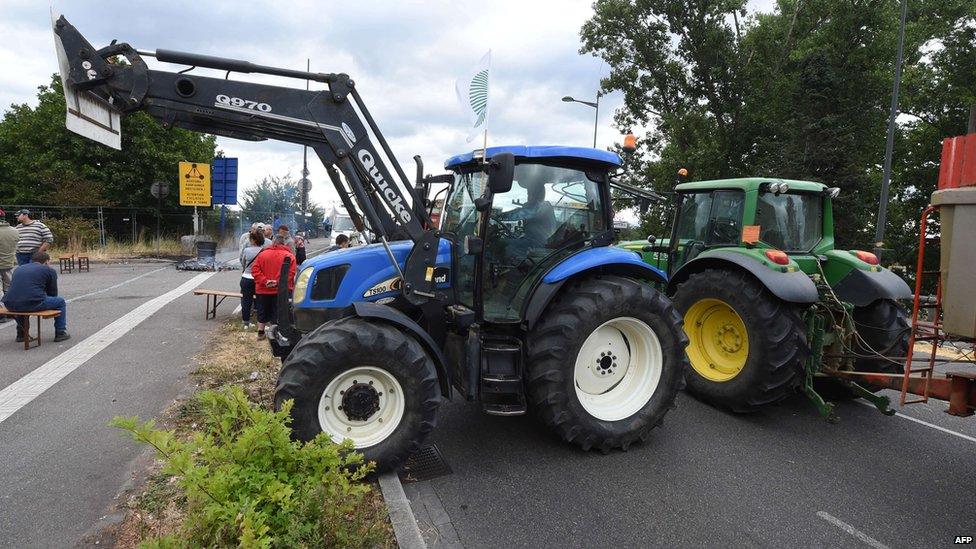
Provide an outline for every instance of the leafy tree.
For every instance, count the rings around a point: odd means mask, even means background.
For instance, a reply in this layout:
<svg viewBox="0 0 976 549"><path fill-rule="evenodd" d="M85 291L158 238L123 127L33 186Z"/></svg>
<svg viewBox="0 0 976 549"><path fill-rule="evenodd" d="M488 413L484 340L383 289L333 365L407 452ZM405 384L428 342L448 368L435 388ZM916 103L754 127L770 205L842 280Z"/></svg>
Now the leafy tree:
<svg viewBox="0 0 976 549"><path fill-rule="evenodd" d="M295 212L300 210L301 195L299 182L288 173L283 176L268 175L255 185L245 190L241 206L244 214L248 219L269 221L277 217L291 218ZM309 201L307 212L310 214L309 225L320 225L324 216L323 208Z"/></svg>
<svg viewBox="0 0 976 549"><path fill-rule="evenodd" d="M65 102L60 80L55 74L50 84L39 87L37 107L24 104L12 105L0 122L0 203L75 205L81 200L83 205L155 206L156 202L150 193L150 184L156 180L170 181L176 188L179 161L211 162L215 152L215 137L179 129L167 130L145 113L130 114L122 118L122 150L118 151L69 132L64 126ZM178 207L178 193L172 192L163 202L163 207Z"/></svg>
<svg viewBox="0 0 976 549"><path fill-rule="evenodd" d="M835 210L839 246L871 247L878 196L898 25L897 0L779 0L776 11L747 16L741 0L596 0L593 17L581 27L582 51L602 57L612 69L602 89L624 91L624 106L614 117L621 127L643 126L649 129L636 156L628 161L635 182L663 191L671 190L678 166L688 167L695 180L755 175L817 180L843 189ZM909 176L912 166L931 172L938 162L938 139L960 133L974 88L972 61L973 4L962 0L923 0L911 3L906 34L906 89L903 102L905 112L919 111L918 122L899 127L899 176ZM924 201L932 189L898 180L891 185L896 200L904 200L908 191ZM907 217L918 217L917 204L894 207L888 216L893 227L910 227ZM658 209L643 218L643 228L663 227ZM928 134L918 134L918 124L928 125ZM936 38L936 53L925 54ZM914 153L905 149L914 142Z"/></svg>

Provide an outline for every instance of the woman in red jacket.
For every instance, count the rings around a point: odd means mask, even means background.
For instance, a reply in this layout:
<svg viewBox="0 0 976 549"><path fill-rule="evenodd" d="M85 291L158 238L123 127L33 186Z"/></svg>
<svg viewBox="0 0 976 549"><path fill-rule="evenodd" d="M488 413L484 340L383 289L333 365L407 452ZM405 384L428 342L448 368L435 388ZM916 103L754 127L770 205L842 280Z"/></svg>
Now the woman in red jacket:
<svg viewBox="0 0 976 549"><path fill-rule="evenodd" d="M287 245L283 236L276 234L271 245L260 252L253 261L252 268L255 284L255 291L259 302L258 313L258 339L265 339L265 324L270 323L277 324L277 303L278 281L282 266L286 257L290 257L291 261L288 279L288 288L289 294L293 291L296 269L296 258Z"/></svg>

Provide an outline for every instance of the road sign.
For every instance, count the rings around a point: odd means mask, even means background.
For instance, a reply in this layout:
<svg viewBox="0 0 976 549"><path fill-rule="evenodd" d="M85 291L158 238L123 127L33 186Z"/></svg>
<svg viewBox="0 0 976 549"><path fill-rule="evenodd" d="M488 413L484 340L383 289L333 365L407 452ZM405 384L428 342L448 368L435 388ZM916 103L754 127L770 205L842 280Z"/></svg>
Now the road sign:
<svg viewBox="0 0 976 549"><path fill-rule="evenodd" d="M153 196L159 199L165 197L169 195L169 186L168 182L164 181L156 181L152 183L150 191Z"/></svg>
<svg viewBox="0 0 976 549"><path fill-rule="evenodd" d="M233 205L237 204L237 188L238 158L223 158L219 157L214 159L213 164L212 178L213 182L213 204L228 204Z"/></svg>
<svg viewBox="0 0 976 549"><path fill-rule="evenodd" d="M207 164L191 162L179 162L179 176L180 206L211 206L211 189L210 166Z"/></svg>

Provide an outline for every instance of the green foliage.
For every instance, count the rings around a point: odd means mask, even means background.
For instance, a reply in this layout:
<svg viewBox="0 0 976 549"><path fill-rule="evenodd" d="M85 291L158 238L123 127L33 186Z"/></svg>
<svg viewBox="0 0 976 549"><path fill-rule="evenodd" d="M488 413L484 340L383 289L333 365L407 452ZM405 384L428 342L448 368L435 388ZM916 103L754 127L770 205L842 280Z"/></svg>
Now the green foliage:
<svg viewBox="0 0 976 549"><path fill-rule="evenodd" d="M323 433L309 443L291 441L288 427L290 402L277 412L268 411L250 403L240 387L225 390L200 392L196 397L201 412L200 427L187 439L181 439L172 431L156 429L153 421L142 423L135 417L117 417L110 424L124 430L136 441L151 445L164 463L163 473L176 476L187 497L187 515L180 534L147 542L146 547L225 546L256 547L372 547L383 543L382 519L368 503L369 486L360 482L371 470L349 444L336 445Z"/></svg>
<svg viewBox="0 0 976 549"><path fill-rule="evenodd" d="M60 79L55 75L49 85L39 87L37 107L24 104L12 105L4 114L0 126L0 203L70 205L96 205L155 206L157 201L149 193L150 185L155 180L169 181L174 189L178 179L178 162L182 160L204 162L210 162L215 155L215 137L179 129L166 130L146 113L136 113L122 117L122 150L118 151L76 135L65 128L65 102ZM163 201L163 207L178 207L178 197L175 191Z"/></svg>
<svg viewBox="0 0 976 549"><path fill-rule="evenodd" d="M44 223L51 229L55 239L55 247L65 249L71 252L82 252L99 242L99 234L98 227L95 221L75 216L60 218L47 218Z"/></svg>
<svg viewBox="0 0 976 549"><path fill-rule="evenodd" d="M287 174L283 176L268 176L263 178L261 182L245 190L241 206L246 217L253 220L273 221L274 217L300 211L301 197L299 181ZM320 225L324 217L324 212L320 206L310 202L308 206L308 211L311 215L309 219L309 225Z"/></svg>
<svg viewBox="0 0 976 549"><path fill-rule="evenodd" d="M749 176L775 176L820 181L843 189L835 208L838 246L872 248L898 29L899 3L895 0L779 0L774 12L746 15L745 0L596 0L592 18L581 27L582 51L604 58L611 70L602 83L604 91L621 90L625 105L615 116L621 128L648 127L637 154L628 161L634 184L666 191L673 187L678 167L688 167L694 180ZM969 0L922 0L910 3L906 29L905 74L900 110L913 116L900 118L892 187L893 204L889 212L889 245L898 245L897 262L912 254L912 243L905 239L933 188L938 167L941 138L963 133L970 104L976 99L976 6ZM660 210L643 217L642 226L661 232Z"/></svg>

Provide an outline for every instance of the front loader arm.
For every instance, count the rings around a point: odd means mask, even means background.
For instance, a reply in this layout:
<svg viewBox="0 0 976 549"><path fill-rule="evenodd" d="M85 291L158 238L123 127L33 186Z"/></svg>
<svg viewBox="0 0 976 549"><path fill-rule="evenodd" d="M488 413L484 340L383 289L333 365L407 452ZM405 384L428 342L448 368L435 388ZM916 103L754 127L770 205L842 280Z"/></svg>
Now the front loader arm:
<svg viewBox="0 0 976 549"><path fill-rule="evenodd" d="M75 92L93 94L124 114L143 110L168 127L176 127L244 140L277 140L310 146L330 171L330 177L342 197L350 196L331 168L341 172L363 217L385 245L389 239L408 238L415 244L403 270L403 293L408 300L418 305L434 297L433 280L426 280L426 267L435 263L438 238L426 213L410 206L421 203L347 74L315 73L255 65L245 61L163 50L152 52L134 49L126 43L114 43L98 51L63 17L58 18L53 28L69 63L65 81ZM308 90L188 74L195 67L214 68L230 72L257 73L312 80L327 84L328 90ZM143 58L148 55L162 61L191 65L190 69L176 73L149 69ZM387 157L401 180L395 180L382 155ZM123 56L128 64L116 62L118 56ZM380 147L373 143L369 131L374 135ZM401 269L389 252L396 269Z"/></svg>

